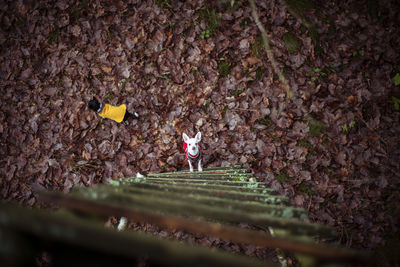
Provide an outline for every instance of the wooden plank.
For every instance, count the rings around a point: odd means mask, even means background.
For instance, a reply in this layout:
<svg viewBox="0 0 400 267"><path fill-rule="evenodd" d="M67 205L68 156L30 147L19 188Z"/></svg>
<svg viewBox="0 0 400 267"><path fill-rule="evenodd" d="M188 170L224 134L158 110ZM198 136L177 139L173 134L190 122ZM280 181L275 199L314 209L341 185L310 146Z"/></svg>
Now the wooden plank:
<svg viewBox="0 0 400 267"><path fill-rule="evenodd" d="M290 218L291 216L280 218L263 214L245 212L236 210L231 207L222 207L206 205L198 203L191 203L162 198L157 197L153 195L137 195L130 193L128 194L116 187L114 192L105 186L100 185L93 188L86 188L79 192L75 192L75 194L105 203L113 203L117 205L142 208L172 214L187 216L198 216L223 222L239 223L240 222L256 225L269 226L276 228L284 229L295 235L320 235L326 237L332 237L336 235L336 231L332 228L317 224L298 221ZM291 209L289 206L287 214L290 215Z"/></svg>
<svg viewBox="0 0 400 267"><path fill-rule="evenodd" d="M208 196L192 194L184 194L168 191L152 190L152 189L118 186L120 187L115 187L114 192L122 192L127 194L140 195L144 197L150 196L154 196L158 198L162 198L192 203L196 203L220 207L223 207L234 210L260 214L267 214L271 216L281 217L296 218L304 221L308 216L305 210L301 208L297 208L283 205L276 205L256 202L254 201L246 201L222 198L220 198L213 196Z"/></svg>
<svg viewBox="0 0 400 267"><path fill-rule="evenodd" d="M197 176L195 177L204 176L252 176L252 173L247 172L247 170L243 169L236 169L232 170L204 170L201 172L196 172L198 171L193 172L187 171L174 172L154 173L150 173L146 176L153 177L161 176L164 177L168 177L173 176L171 177L180 176Z"/></svg>
<svg viewBox="0 0 400 267"><path fill-rule="evenodd" d="M201 176L193 175L181 175L171 176L173 175L167 176L161 175L157 176L154 175L150 176L146 176L149 177L162 179L160 178L175 179L185 179L189 180L194 179L206 179L212 181L230 181L245 182L249 182L250 178L251 178L255 179L250 175L241 175L243 176L235 175L205 175ZM134 177L130 177L128 178L137 179Z"/></svg>
<svg viewBox="0 0 400 267"><path fill-rule="evenodd" d="M261 194L262 193L266 193L271 195L275 195L275 191L271 189L265 187L265 185L261 183L247 183L246 186L234 184L230 184L224 185L208 183L207 182L201 183L195 183L189 180L184 182L177 182L171 179L162 181L163 180L152 180L147 178L145 179L137 179L136 182L131 182L125 179L120 179L119 182L123 185L132 185L133 183L142 183L155 185L170 186L177 186L181 188L205 189L221 191L244 192Z"/></svg>
<svg viewBox="0 0 400 267"><path fill-rule="evenodd" d="M271 204L276 204L289 205L289 200L287 197L269 194L270 190L266 189L261 193L251 193L245 192L217 190L184 186L180 186L164 184L157 184L135 183L131 183L125 186L128 187L145 188L164 191L178 192L184 194L194 194L212 196L231 199L247 201L252 201Z"/></svg>
<svg viewBox="0 0 400 267"><path fill-rule="evenodd" d="M199 175L189 174L187 175L183 174L181 175L157 175L147 176L149 177L163 179L161 178L174 179L205 179L213 181L214 180L226 180L240 182L249 182L251 178L255 183L256 179L250 174L245 174L241 175L235 174L207 174Z"/></svg>
<svg viewBox="0 0 400 267"><path fill-rule="evenodd" d="M230 173L234 172L236 173L247 172L247 170L242 168L240 165L232 165L234 166L226 167L219 167L205 168L204 167L202 172L195 171L191 173L189 169L180 171L173 172L169 172L153 173L148 174L149 176L161 174L164 175L184 174L208 173L218 172L219 173Z"/></svg>
<svg viewBox="0 0 400 267"><path fill-rule="evenodd" d="M147 182L148 181L152 181L161 183L168 182L173 182L189 184L200 184L221 185L229 185L234 186L249 187L253 187L256 185L261 188L266 188L264 183L262 182L243 182L228 180L219 180L197 179L193 179L195 178L190 179L178 178L170 179L172 178L158 178L146 177ZM126 178L122 178L117 181L122 181L126 180ZM131 178L130 182L135 181L133 180L137 178ZM272 188L271 191L273 191Z"/></svg>

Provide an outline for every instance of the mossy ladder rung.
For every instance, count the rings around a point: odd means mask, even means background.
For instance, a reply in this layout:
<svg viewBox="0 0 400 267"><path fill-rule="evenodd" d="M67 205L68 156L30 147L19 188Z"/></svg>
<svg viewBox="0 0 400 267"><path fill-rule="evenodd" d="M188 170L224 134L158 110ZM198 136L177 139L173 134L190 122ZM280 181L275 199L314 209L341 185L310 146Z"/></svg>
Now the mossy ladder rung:
<svg viewBox="0 0 400 267"><path fill-rule="evenodd" d="M194 172L186 171L172 172L156 173L152 173L148 174L148 177L186 177L190 178L197 177L218 177L239 176L252 176L252 174L248 172L244 169L236 168L231 169L221 168L211 168L207 169L207 168L200 172L196 171Z"/></svg>
<svg viewBox="0 0 400 267"><path fill-rule="evenodd" d="M230 186L247 187L256 187L265 188L265 184L261 182L237 181L233 181L229 178L225 180L221 180L201 179L203 178L198 179L194 178L190 179L180 178L176 178L172 180L168 178L158 178L146 177L146 180L150 182L152 181L156 183L168 183L195 184L216 185L226 185ZM133 179L138 179L136 178L130 178ZM120 182L124 182L126 180L122 181Z"/></svg>
<svg viewBox="0 0 400 267"><path fill-rule="evenodd" d="M250 190L241 190L236 187L230 188L225 187L217 189L215 188L201 186L197 185L191 186L182 186L171 184L165 183L167 184L147 183L145 181L136 182L128 183L121 182L112 183L125 190L129 190L129 188L143 188L152 189L156 191L173 192L184 194L193 195L200 195L213 196L226 199L238 200L247 201L251 201L269 204L276 204L289 205L289 199L283 196L279 196L275 194L269 189L265 188L261 190L255 189L254 191Z"/></svg>
<svg viewBox="0 0 400 267"><path fill-rule="evenodd" d="M148 176L168 175L177 176L175 175L187 174L191 174L196 173L202 175L200 174L213 173L219 174L240 173L247 173L247 170L242 168L240 165L233 165L235 166L227 167L218 167L208 168L204 168L202 172L190 172L189 170L172 172L154 173L149 173Z"/></svg>
<svg viewBox="0 0 400 267"><path fill-rule="evenodd" d="M129 208L136 208L177 215L201 217L214 221L234 223L245 223L263 226L269 225L277 228L283 228L294 235L309 235L319 233L322 235L332 237L335 233L331 228L299 220L295 216L295 212L299 212L291 207L284 208L280 210L275 209L273 215L261 212L253 212L237 209L232 205L216 206L218 205L210 205L206 203L184 201L160 196L143 194L139 195L132 192L124 193L122 191L113 193L107 188L93 188L94 191L86 190L83 192L76 192L74 195L78 197L81 196L105 203L118 203L118 205ZM299 215L304 219L304 213Z"/></svg>
<svg viewBox="0 0 400 267"><path fill-rule="evenodd" d="M140 200L147 199L151 200L150 196L161 199L172 200L177 200L178 202L203 204L209 206L225 207L229 209L240 210L251 213L263 214L267 214L271 216L279 216L291 218L292 217L304 220L307 216L307 212L302 208L296 208L284 205L267 204L263 202L247 201L223 198L213 195L187 194L182 194L178 192L155 190L147 188L127 187L118 187L110 188L103 185L99 185L89 190L85 189L81 192L77 192L78 195L89 195L89 197L96 199L102 199L106 201L113 202L112 198L116 196L124 199L124 203L129 203L133 197L139 197ZM135 205L135 203L130 203L130 205Z"/></svg>
<svg viewBox="0 0 400 267"><path fill-rule="evenodd" d="M276 196L274 190L267 188L261 184L256 183L239 186L234 184L226 185L219 185L204 183L190 183L186 182L182 183L173 181L168 181L164 182L147 180L145 181L140 181L132 183L128 183L121 181L119 185L127 187L134 187L151 188L160 190L184 192L195 193L214 194L218 194L219 192L226 193L231 193L234 195L239 195L242 193L252 193L256 195L262 196L269 195ZM276 197L281 198L280 195Z"/></svg>

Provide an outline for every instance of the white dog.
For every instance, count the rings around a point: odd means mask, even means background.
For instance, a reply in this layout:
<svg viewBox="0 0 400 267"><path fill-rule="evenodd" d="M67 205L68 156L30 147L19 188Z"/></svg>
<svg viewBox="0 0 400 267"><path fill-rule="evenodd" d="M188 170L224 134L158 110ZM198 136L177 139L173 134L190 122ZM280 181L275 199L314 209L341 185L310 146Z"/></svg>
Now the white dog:
<svg viewBox="0 0 400 267"><path fill-rule="evenodd" d="M202 168L201 163L203 154L202 149L199 143L201 140L201 132L198 132L194 138L189 138L184 132L183 134L183 138L184 142L183 147L185 151L185 156L188 161L190 169L190 172L193 172L193 169L192 164L198 163L198 171L201 172Z"/></svg>

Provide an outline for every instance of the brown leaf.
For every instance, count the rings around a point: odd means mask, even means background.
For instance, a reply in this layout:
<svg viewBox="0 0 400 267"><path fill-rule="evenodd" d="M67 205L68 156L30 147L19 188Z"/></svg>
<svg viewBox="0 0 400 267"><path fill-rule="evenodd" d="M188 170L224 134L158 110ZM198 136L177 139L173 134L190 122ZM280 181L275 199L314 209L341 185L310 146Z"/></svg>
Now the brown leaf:
<svg viewBox="0 0 400 267"><path fill-rule="evenodd" d="M340 151L335 157L336 162L337 162L343 166L347 165L346 164L346 153L344 151Z"/></svg>
<svg viewBox="0 0 400 267"><path fill-rule="evenodd" d="M26 80L31 77L32 73L32 69L31 68L27 68L29 69L25 69L22 73L21 71L20 78L20 79L25 80Z"/></svg>
<svg viewBox="0 0 400 267"><path fill-rule="evenodd" d="M254 65L261 62L261 60L259 58L255 57L249 57L246 59L247 61L250 65Z"/></svg>
<svg viewBox="0 0 400 267"><path fill-rule="evenodd" d="M82 157L87 161L89 161L91 158L90 152L89 154L85 149L82 153Z"/></svg>
<svg viewBox="0 0 400 267"><path fill-rule="evenodd" d="M105 73L109 74L111 72L112 68L108 66L104 65L102 65L101 68Z"/></svg>
<svg viewBox="0 0 400 267"><path fill-rule="evenodd" d="M293 201L293 205L300 207L303 207L305 199L303 194L298 194L294 197Z"/></svg>

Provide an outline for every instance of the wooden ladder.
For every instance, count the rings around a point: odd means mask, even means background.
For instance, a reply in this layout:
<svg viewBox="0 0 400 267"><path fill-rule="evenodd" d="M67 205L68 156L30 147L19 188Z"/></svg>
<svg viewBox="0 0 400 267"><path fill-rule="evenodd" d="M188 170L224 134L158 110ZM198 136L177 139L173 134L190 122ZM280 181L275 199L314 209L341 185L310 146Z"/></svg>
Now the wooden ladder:
<svg viewBox="0 0 400 267"><path fill-rule="evenodd" d="M40 200L44 203L50 203L63 208L56 212L28 210L20 207L5 205L0 209L0 233L5 238L1 242L16 243L7 256L0 250L0 259L8 258L10 264L31 262L39 251L49 251L55 266L68 266L77 264L99 266L122 265L132 265L138 257L146 255L150 264L180 266L273 266L273 262L262 262L253 258L231 254L198 246L186 245L176 241L163 239L152 235L130 230L120 232L103 227L108 216L126 217L133 221L150 223L162 228L184 230L191 233L208 235L233 242L278 249L280 253L289 252L301 259L305 257L316 266L327 263L360 263L364 265L373 265L373 260L365 254L357 251L315 243L318 238L333 238L337 232L332 228L310 222L306 210L290 206L290 202L288 198L276 194L272 189L266 188L264 183L256 181L252 174L238 166L233 166L228 168L209 168L199 172L175 172L150 174L145 177L135 177L112 180L109 185L99 184L89 188L83 187L75 188L69 195L46 191L39 194ZM238 223L257 227L241 228ZM26 253L27 257L21 257L20 253ZM99 221L92 216L101 217Z"/></svg>

